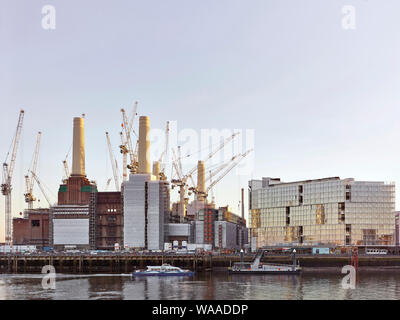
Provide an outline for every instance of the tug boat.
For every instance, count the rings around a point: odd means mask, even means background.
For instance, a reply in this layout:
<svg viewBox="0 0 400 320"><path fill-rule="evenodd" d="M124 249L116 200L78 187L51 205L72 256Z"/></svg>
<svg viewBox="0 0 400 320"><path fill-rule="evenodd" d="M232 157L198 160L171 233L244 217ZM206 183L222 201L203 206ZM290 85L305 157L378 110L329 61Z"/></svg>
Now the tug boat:
<svg viewBox="0 0 400 320"><path fill-rule="evenodd" d="M232 267L228 269L229 273L234 274L294 274L296 275L301 273L301 267L296 263L295 254L295 249L294 252L293 265L285 264L270 264L266 263L266 264L261 263L261 260L264 254L265 250L259 250L257 253L255 258L253 262L244 262L242 261L238 263L234 263ZM241 255L241 260L243 260L242 257Z"/></svg>
<svg viewBox="0 0 400 320"><path fill-rule="evenodd" d="M160 266L147 266L147 270L138 270L134 271L131 275L134 277L139 276L193 276L195 272L188 270L184 270L178 267L175 267L168 264L164 264Z"/></svg>

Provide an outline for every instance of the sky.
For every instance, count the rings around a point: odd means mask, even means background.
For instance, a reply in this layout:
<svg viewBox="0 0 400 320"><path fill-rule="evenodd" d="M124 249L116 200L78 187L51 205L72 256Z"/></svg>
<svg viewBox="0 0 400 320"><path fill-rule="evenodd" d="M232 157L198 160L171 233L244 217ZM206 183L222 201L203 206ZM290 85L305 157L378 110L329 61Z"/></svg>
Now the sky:
<svg viewBox="0 0 400 320"><path fill-rule="evenodd" d="M63 162L72 144L72 118L85 113L86 172L89 179L97 181L99 190L103 190L112 173L104 131L110 132L114 153L121 169L122 161L118 148L122 106L131 113L134 101L138 101L138 114L150 116L150 127L161 134L167 121L176 121L181 140L175 144L185 146L186 136L192 136L183 154L191 154L184 166L186 171L198 160L196 150L203 146L200 132L211 129L243 132L242 151L254 147L254 152L245 159L247 170L241 171L233 170L213 188L217 204L230 206L239 214L240 188L247 188L248 180L269 176L289 181L336 176L360 180L400 182L399 157L400 75L399 0L358 0L332 1L308 0L234 0L204 1L152 0L148 1L2 0L0 6L0 158L4 162L14 134L20 108L26 111L13 179L13 217L27 207L24 201L24 176L30 166L38 130L43 132L37 173L52 201L56 201L57 190L63 176ZM42 20L48 13L41 10L46 4L55 7L55 29L43 29ZM344 5L354 6L354 29L343 28ZM0 197L0 242L4 234L4 196ZM46 202L36 185L34 193L41 201L39 206L46 207ZM399 208L399 190L396 186L396 208Z"/></svg>

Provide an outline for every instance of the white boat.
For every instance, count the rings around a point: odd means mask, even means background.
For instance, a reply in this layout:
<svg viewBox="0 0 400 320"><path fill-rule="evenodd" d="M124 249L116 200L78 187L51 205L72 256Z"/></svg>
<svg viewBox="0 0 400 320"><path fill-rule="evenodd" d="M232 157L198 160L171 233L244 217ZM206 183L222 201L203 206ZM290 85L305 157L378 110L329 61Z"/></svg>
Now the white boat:
<svg viewBox="0 0 400 320"><path fill-rule="evenodd" d="M132 276L193 276L195 272L188 270L184 270L178 267L175 267L168 264L164 264L161 266L147 266L147 270L138 270L134 272L132 272Z"/></svg>

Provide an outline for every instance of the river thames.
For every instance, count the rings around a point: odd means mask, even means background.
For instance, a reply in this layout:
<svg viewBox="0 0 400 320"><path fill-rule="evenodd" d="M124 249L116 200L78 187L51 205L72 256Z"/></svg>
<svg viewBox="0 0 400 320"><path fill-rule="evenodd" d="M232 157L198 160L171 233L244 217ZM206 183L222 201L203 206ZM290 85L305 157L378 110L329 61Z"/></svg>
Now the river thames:
<svg viewBox="0 0 400 320"><path fill-rule="evenodd" d="M400 271L388 272L360 272L355 289L343 289L341 284L343 276L340 272L307 272L298 276L292 275L230 275L226 273L199 273L191 278L165 277L152 277L133 279L127 274L95 274L86 275L56 274L56 289L43 289L42 284L43 275L39 274L0 274L0 300L52 299L57 300L116 299L141 300L228 300L282 300L339 300L347 299L354 300L383 299L387 300L400 299Z"/></svg>

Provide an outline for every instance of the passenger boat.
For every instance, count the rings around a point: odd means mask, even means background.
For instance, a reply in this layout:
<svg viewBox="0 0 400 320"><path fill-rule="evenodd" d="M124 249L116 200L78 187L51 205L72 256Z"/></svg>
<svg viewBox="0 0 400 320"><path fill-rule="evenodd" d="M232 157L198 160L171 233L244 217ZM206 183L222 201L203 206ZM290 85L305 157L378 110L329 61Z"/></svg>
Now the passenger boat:
<svg viewBox="0 0 400 320"><path fill-rule="evenodd" d="M132 272L132 276L134 277L139 276L193 276L195 272L188 270L184 270L178 267L175 267L168 264L164 264L160 266L147 266L147 270L139 270Z"/></svg>
<svg viewBox="0 0 400 320"><path fill-rule="evenodd" d="M261 263L261 260L264 254L265 250L259 250L257 253L255 258L253 262L244 262L242 261L238 263L234 263L232 267L228 269L229 273L234 274L301 274L301 268L296 262L295 253L294 249L293 263L292 265L286 264L270 264L266 263L266 264Z"/></svg>

